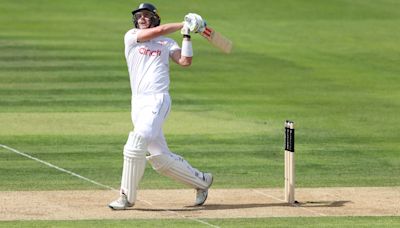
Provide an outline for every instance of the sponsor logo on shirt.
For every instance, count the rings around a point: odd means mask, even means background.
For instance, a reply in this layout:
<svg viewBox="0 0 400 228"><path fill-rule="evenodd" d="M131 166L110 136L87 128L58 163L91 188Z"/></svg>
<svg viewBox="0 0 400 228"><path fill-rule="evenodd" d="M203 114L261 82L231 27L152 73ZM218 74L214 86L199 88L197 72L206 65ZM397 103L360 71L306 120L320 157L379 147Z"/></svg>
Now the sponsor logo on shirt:
<svg viewBox="0 0 400 228"><path fill-rule="evenodd" d="M153 50L146 48L143 47L139 49L139 53L143 55L150 56L160 56L161 54L161 50Z"/></svg>

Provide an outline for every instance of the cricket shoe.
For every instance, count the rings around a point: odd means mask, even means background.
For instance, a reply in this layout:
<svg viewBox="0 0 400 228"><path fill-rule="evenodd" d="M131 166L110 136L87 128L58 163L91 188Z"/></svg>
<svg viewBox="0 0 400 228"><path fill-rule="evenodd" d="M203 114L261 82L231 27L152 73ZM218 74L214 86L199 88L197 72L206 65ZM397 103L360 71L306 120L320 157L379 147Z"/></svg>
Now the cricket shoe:
<svg viewBox="0 0 400 228"><path fill-rule="evenodd" d="M205 189L197 189L196 197L195 206L200 206L204 204L208 196L208 191L211 186L213 182L213 177L211 173L204 173L203 176L203 180L204 180L208 183L209 183L208 187Z"/></svg>
<svg viewBox="0 0 400 228"><path fill-rule="evenodd" d="M125 194L122 194L118 199L112 202L108 205L111 209L116 210L124 210L130 207L134 206L134 203L132 203L128 202L127 197Z"/></svg>

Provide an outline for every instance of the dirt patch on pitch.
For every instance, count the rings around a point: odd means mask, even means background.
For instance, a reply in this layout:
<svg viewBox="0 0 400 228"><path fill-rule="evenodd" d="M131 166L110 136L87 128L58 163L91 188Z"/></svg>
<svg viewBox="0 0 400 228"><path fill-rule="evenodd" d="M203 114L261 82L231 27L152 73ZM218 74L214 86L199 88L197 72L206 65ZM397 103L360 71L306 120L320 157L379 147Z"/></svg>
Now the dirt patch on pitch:
<svg viewBox="0 0 400 228"><path fill-rule="evenodd" d="M132 219L141 218L145 219L154 218L186 218L190 219L205 218L254 218L258 217L339 216L400 216L400 187L379 187L375 188L306 188L296 189L296 199L300 202L295 205L289 205L284 202L282 189L211 189L207 203L199 208L191 206L194 200L195 190L180 189L172 190L143 190L139 191L138 201L132 209L121 211L112 211L106 205L119 194L114 191L36 191L0 192L0 221L11 220L65 220L98 219Z"/></svg>

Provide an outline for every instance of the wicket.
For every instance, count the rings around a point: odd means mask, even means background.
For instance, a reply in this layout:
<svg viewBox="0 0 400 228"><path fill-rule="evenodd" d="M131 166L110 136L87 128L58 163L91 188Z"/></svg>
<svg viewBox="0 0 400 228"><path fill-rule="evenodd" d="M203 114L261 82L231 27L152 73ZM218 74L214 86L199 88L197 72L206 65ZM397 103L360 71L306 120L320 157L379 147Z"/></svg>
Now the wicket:
<svg viewBox="0 0 400 228"><path fill-rule="evenodd" d="M290 204L296 203L295 198L295 165L294 154L295 150L294 149L295 135L294 122L286 119L285 124L285 139L284 137L285 151L284 157L285 163L285 172L284 170L285 176L284 178L285 182L285 201Z"/></svg>

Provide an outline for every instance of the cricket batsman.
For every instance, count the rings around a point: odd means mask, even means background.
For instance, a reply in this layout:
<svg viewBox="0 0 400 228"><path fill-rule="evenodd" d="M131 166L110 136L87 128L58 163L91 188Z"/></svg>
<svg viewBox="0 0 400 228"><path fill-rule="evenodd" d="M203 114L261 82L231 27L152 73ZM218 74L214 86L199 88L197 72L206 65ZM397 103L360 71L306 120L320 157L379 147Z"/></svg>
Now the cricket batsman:
<svg viewBox="0 0 400 228"><path fill-rule="evenodd" d="M123 167L120 192L119 198L109 204L110 209L121 210L134 206L137 195L138 186L144 172L147 160L158 173L169 177L197 190L195 205L202 205L206 201L209 189L213 181L213 177L211 173L202 172L192 166L182 157L170 151L163 133L162 127L171 109L171 99L169 93L169 85L170 81L169 72L169 59L182 66L186 67L192 65L193 51L190 33L202 32L205 27L205 22L198 14L189 13L184 18L184 22L176 23L171 23L160 25L161 19L155 6L148 3L142 3L136 9L132 11L134 28L130 29L125 35L124 39L125 49L125 56L129 73L132 96L131 103L131 118L135 129L130 132L123 150ZM180 30L183 37L181 48L174 40L163 36L172 33Z"/></svg>

